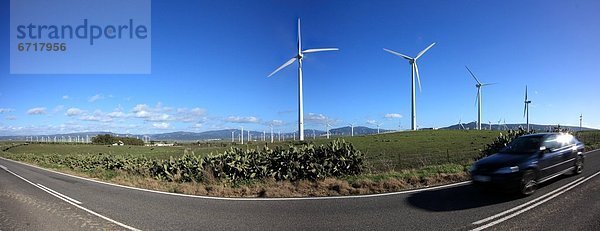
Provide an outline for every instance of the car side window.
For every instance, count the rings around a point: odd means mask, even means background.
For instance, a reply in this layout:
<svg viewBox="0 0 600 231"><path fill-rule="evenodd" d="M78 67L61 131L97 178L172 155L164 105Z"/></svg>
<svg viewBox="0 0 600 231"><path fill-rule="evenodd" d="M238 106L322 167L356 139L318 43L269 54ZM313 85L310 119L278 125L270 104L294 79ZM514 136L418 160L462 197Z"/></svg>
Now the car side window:
<svg viewBox="0 0 600 231"><path fill-rule="evenodd" d="M552 135L548 137L547 137L543 143L543 147L544 146L549 150L553 150L561 147L557 139L557 137L556 135Z"/></svg>

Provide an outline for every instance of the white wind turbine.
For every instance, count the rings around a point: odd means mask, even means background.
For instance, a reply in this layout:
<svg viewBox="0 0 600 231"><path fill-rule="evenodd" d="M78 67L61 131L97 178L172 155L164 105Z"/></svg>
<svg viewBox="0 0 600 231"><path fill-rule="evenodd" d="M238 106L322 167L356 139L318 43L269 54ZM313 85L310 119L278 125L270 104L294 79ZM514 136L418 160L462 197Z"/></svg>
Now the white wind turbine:
<svg viewBox="0 0 600 231"><path fill-rule="evenodd" d="M351 135L353 138L354 134L354 125L356 124L353 123L348 124L351 126Z"/></svg>
<svg viewBox="0 0 600 231"><path fill-rule="evenodd" d="M580 122L579 125L579 131L582 131L582 114L580 114L579 121Z"/></svg>
<svg viewBox="0 0 600 231"><path fill-rule="evenodd" d="M419 86L419 90L421 90L421 86L418 68L417 64L417 60L428 50L436 43L433 43L417 54L418 55L414 58L408 56L388 49L384 48L383 49L388 52L401 57L408 60L411 67L411 81L412 85L411 90L412 97L411 106L411 130L417 130L416 119L416 110L415 87L415 75Z"/></svg>
<svg viewBox="0 0 600 231"><path fill-rule="evenodd" d="M302 141L304 140L304 131L303 108L303 103L302 70L302 61L305 54L326 51L336 51L340 49L336 48L324 48L310 49L302 50L301 34L300 25L300 19L298 19L298 34L297 45L298 51L297 55L292 58L278 68L274 71L267 77L269 77L273 75L280 70L292 64L293 62L298 61L298 120L299 140Z"/></svg>
<svg viewBox="0 0 600 231"><path fill-rule="evenodd" d="M528 101L527 86L526 84L525 98L524 103L525 104L524 109L524 117L526 117L527 129L528 133L530 131L529 120L529 104L533 101L529 100Z"/></svg>
<svg viewBox="0 0 600 231"><path fill-rule="evenodd" d="M459 124L459 129L466 130L462 122L462 119L459 119L458 126Z"/></svg>
<svg viewBox="0 0 600 231"><path fill-rule="evenodd" d="M481 117L482 99L482 95L481 91L482 87L495 84L497 83L481 83L477 78L473 72L466 66L465 66L471 75L475 80L477 82L475 86L477 87L477 94L476 99L478 107L477 125L477 129L480 130L481 130Z"/></svg>

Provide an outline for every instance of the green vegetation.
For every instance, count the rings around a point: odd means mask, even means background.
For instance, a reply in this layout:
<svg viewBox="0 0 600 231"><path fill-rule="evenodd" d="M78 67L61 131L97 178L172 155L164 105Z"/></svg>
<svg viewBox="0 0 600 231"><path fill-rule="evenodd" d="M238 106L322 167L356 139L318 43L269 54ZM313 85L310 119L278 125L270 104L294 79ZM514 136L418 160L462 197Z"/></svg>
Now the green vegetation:
<svg viewBox="0 0 600 231"><path fill-rule="evenodd" d="M517 130L510 130L504 133L500 133L500 135L495 139L494 139L492 143L487 144L483 150L481 150L481 155L476 159L480 159L485 157L499 152L504 148L511 142L516 138L525 135L534 133L534 130L528 131L524 129L520 128Z"/></svg>
<svg viewBox="0 0 600 231"><path fill-rule="evenodd" d="M586 145L586 151L600 149L600 131L596 130L592 130L588 131L583 131L575 132L574 135L575 137Z"/></svg>
<svg viewBox="0 0 600 231"><path fill-rule="evenodd" d="M116 137L109 134L104 134L106 135L98 135L92 138L92 140L91 140L93 144L108 145L114 144L135 145L144 145L144 141L140 139L131 137Z"/></svg>

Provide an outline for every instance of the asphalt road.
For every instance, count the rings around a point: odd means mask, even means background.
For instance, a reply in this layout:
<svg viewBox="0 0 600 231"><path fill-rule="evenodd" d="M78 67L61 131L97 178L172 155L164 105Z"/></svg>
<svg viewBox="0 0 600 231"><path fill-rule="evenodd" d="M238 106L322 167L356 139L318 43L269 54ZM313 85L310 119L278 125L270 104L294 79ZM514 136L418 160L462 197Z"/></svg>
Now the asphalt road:
<svg viewBox="0 0 600 231"><path fill-rule="evenodd" d="M95 229L111 230L126 229L157 230L468 230L472 229L517 230L600 230L600 151L586 153L585 168L583 174L575 176L564 176L543 184L533 196L524 198L501 194L483 193L466 183L446 187L376 196L320 199L235 200L184 196L138 190L85 180L25 165L0 158L0 174L0 230L72 230Z"/></svg>

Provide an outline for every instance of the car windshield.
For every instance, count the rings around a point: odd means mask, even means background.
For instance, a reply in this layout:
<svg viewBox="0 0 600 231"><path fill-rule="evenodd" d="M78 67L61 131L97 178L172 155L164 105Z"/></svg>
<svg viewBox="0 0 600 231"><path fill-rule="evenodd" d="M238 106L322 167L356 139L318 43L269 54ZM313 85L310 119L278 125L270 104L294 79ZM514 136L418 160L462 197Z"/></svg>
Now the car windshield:
<svg viewBox="0 0 600 231"><path fill-rule="evenodd" d="M527 137L520 137L514 140L505 147L502 151L504 153L517 153L515 154L524 153L522 154L537 152L535 151L539 151L540 144L542 143L543 137L539 136L529 136Z"/></svg>

